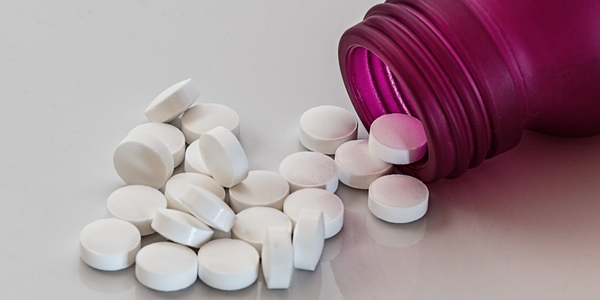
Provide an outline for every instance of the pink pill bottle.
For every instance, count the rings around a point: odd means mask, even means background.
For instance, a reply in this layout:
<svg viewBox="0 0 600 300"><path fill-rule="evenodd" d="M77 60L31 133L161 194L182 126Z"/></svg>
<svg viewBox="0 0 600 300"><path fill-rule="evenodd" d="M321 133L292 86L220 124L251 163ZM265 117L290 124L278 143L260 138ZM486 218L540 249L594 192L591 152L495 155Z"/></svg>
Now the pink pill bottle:
<svg viewBox="0 0 600 300"><path fill-rule="evenodd" d="M367 130L375 118L383 114L400 112L415 116L423 122L428 140L428 155L419 162L399 167L401 172L415 176L427 182L460 176L468 169L479 165L485 160L516 147L525 129L563 137L582 137L600 134L600 0L389 0L370 9L362 22L350 28L342 35L339 45L339 61L343 79L354 107Z"/></svg>

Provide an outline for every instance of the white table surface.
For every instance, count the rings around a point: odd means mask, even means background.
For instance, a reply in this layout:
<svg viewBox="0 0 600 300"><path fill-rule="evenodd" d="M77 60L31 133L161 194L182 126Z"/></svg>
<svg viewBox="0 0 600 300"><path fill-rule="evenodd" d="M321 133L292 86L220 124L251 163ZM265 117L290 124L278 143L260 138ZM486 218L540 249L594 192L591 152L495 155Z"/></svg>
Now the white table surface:
<svg viewBox="0 0 600 300"><path fill-rule="evenodd" d="M287 1L265 0L243 1L0 1L0 126L3 140L0 159L2 199L0 237L0 299L457 299L600 299L600 137L581 139L562 139L526 132L518 148L489 161L460 178L429 185L431 193L429 213L422 219L409 225L391 225L373 218L366 208L366 193L341 185L337 193L345 203L345 226L339 235L327 241L324 255L316 272L295 271L290 290L268 291L262 278L249 288L235 292L219 292L198 281L185 291L160 294L137 283L132 268L113 273L93 270L79 259L78 239L81 229L91 221L106 217L105 198L123 183L112 166L112 151L131 128L146 121L142 111L158 93L175 82L191 77L203 91L199 101L225 103L240 113L242 122L241 139L249 158L251 169L276 170L283 157L303 149L297 139L298 118L306 109L326 103L351 109L337 66L337 42L342 32L362 18L366 10L378 1ZM154 236L144 239L144 244L161 238Z"/></svg>

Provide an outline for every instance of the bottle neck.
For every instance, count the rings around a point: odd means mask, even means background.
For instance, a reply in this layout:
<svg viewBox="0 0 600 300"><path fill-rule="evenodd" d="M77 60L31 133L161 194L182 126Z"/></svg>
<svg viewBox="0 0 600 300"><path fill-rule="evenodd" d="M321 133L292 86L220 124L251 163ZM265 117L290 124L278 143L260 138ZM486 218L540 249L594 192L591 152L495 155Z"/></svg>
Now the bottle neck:
<svg viewBox="0 0 600 300"><path fill-rule="evenodd" d="M402 172L415 176L427 182L437 181L442 178L460 176L469 168L479 165L487 158L494 156L515 146L522 135L523 123L512 73L503 54L467 5L459 1L450 1L453 22L436 13L443 10L433 9L424 2L406 0L377 5L370 10L363 21L345 32L340 41L339 56L342 75L352 102L359 117L368 130L372 121L379 116L389 113L404 113L417 117L424 125L428 140L428 155L419 162L400 167ZM452 23L458 20L461 26L473 32L462 33L452 30ZM477 56L487 58L478 61Z"/></svg>

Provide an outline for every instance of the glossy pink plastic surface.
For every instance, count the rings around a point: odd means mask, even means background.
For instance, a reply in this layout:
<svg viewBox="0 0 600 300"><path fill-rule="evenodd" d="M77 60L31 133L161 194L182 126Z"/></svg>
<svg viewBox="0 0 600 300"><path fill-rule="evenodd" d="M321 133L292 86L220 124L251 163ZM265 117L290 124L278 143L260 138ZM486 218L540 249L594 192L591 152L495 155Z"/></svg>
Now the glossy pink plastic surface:
<svg viewBox="0 0 600 300"><path fill-rule="evenodd" d="M600 0L397 0L374 6L366 15L362 22L347 30L341 38L339 46L339 59L344 82L356 111L367 129L375 118L383 114L395 112L407 113L420 119L425 127L429 144L428 155L417 163L400 167L401 172L415 176L429 183L445 177L458 177L468 169L479 165L485 160L513 148L520 140L524 129L566 137L580 137L600 134Z"/></svg>

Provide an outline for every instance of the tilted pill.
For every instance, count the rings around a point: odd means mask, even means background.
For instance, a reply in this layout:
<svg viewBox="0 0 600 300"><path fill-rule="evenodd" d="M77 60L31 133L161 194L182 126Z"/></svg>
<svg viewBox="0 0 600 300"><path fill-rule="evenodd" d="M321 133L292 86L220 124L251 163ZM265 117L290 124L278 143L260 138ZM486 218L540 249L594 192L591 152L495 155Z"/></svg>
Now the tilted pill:
<svg viewBox="0 0 600 300"><path fill-rule="evenodd" d="M164 192L169 208L176 209L185 212L190 212L184 205L179 198L179 195L188 184L193 184L204 188L211 192L223 200L226 198L226 190L212 178L203 174L195 173L180 173L173 176L166 182Z"/></svg>
<svg viewBox="0 0 600 300"><path fill-rule="evenodd" d="M159 209L157 212L151 225L154 230L164 237L174 242L191 247L198 248L212 238L213 230L192 215L177 210L169 209Z"/></svg>
<svg viewBox="0 0 600 300"><path fill-rule="evenodd" d="M303 113L299 123L300 127L299 138L301 142L307 149L326 154L334 154L337 148L346 141L356 139L358 124L356 117L348 111L340 107L329 105L324 105L312 108Z"/></svg>
<svg viewBox="0 0 600 300"><path fill-rule="evenodd" d="M168 122L174 119L188 109L196 100L200 94L200 92L191 79L186 79L171 86L159 94L149 105L144 112L145 116L152 122Z"/></svg>
<svg viewBox="0 0 600 300"><path fill-rule="evenodd" d="M229 188L241 182L247 177L249 170L249 166L245 151L238 140L232 132L221 126L218 126L203 134L199 140L199 147L201 155L212 177L221 185Z"/></svg>
<svg viewBox="0 0 600 300"><path fill-rule="evenodd" d="M236 215L224 201L208 190L202 187L192 184L188 184L179 195L179 198L188 211L200 220L213 228L226 232L230 231L236 220Z"/></svg>
<svg viewBox="0 0 600 300"><path fill-rule="evenodd" d="M336 151L334 160L337 164L339 171L339 180L343 183L351 187L359 189L368 189L369 185L377 178L391 173L393 165L381 160L372 154L369 148L367 140L353 140L342 144Z"/></svg>
<svg viewBox="0 0 600 300"><path fill-rule="evenodd" d="M249 172L247 178L240 183L230 188L229 192L230 198L230 205L234 212L238 213L246 208L258 206L271 207L282 211L284 199L289 195L289 185L286 179L279 174L271 171L259 170L254 170Z"/></svg>
<svg viewBox="0 0 600 300"><path fill-rule="evenodd" d="M305 188L317 188L324 189L332 193L336 191L338 186L338 170L337 165L332 158L322 153L307 151L301 151L288 156L281 161L279 168L279 173L290 183L290 193Z"/></svg>
<svg viewBox="0 0 600 300"><path fill-rule="evenodd" d="M286 227L268 227L263 243L261 255L261 264L266 285L268 289L286 289L290 286L293 270L293 251L290 233L288 231Z"/></svg>
<svg viewBox="0 0 600 300"><path fill-rule="evenodd" d="M384 176L377 179L373 182L369 188L368 199L368 209L378 218L391 223L405 223L412 222L419 219L425 215L428 207L429 191L426 185L416 178L410 176L397 174Z"/></svg>
<svg viewBox="0 0 600 300"><path fill-rule="evenodd" d="M237 219L231 231L232 233L232 238L242 240L256 248L259 253L261 252L263 241L268 227L285 227L291 235L292 229L292 223L286 214L276 209L268 207L252 207L247 209L246 209L237 214Z"/></svg>
<svg viewBox="0 0 600 300"><path fill-rule="evenodd" d="M259 255L255 248L243 241L231 239L218 239L209 242L199 249L198 254L198 276L202 282L216 289L229 291L234 290L239 290L249 286L257 280L259 263Z"/></svg>
<svg viewBox="0 0 600 300"><path fill-rule="evenodd" d="M294 229L293 238L293 246L294 268L311 271L315 270L319 262L324 247L325 233L325 229L323 213L322 211L311 209L302 209Z"/></svg>
<svg viewBox="0 0 600 300"><path fill-rule="evenodd" d="M202 158L200 151L199 144L199 140L195 140L188 146L185 152L184 167L184 172L193 172L203 174L208 176L212 176L211 175Z"/></svg>
<svg viewBox="0 0 600 300"><path fill-rule="evenodd" d="M84 227L80 234L80 255L82 260L90 266L96 269L107 271L114 271L124 269L132 265L135 261L135 257L141 246L141 236L139 231L132 223L114 218L109 219L103 219L94 221Z"/></svg>
<svg viewBox="0 0 600 300"><path fill-rule="evenodd" d="M151 234L155 232L151 227L151 223L158 209L167 207L167 201L164 195L156 189L147 186L137 185L128 185L120 188L111 193L107 200L107 207L109 214L115 217L129 222L136 226L140 232L142 236Z"/></svg>
<svg viewBox="0 0 600 300"><path fill-rule="evenodd" d="M154 136L163 142L167 147L170 151L173 157L175 167L179 165L183 162L185 153L185 148L186 144L184 135L178 128L172 125L163 123L155 122L150 122L139 125L133 128L130 132L134 132L138 131L142 132L147 133Z"/></svg>
<svg viewBox="0 0 600 300"><path fill-rule="evenodd" d="M136 257L135 275L139 282L145 286L152 289L165 292L181 290L187 288L196 281L198 268L196 253L190 248L170 242L158 242L143 247L138 253Z"/></svg>
<svg viewBox="0 0 600 300"><path fill-rule="evenodd" d="M421 122L412 116L400 113L389 114L383 115L374 120L370 127L369 144L370 149L375 156L386 162L399 165L406 165L417 161L424 157L427 151L427 140L425 131Z"/></svg>
<svg viewBox="0 0 600 300"><path fill-rule="evenodd" d="M321 189L310 188L299 190L289 195L284 202L284 212L295 225L299 219L302 209L311 209L323 212L325 227L325 237L326 239L334 236L342 229L344 217L344 205L340 198L336 195L330 192Z"/></svg>
<svg viewBox="0 0 600 300"><path fill-rule="evenodd" d="M240 125L240 119L238 113L231 108L222 104L212 103L203 103L194 106L185 111L182 116L181 123L182 132L184 133L187 143L190 144L195 140L199 139L201 135L218 126L223 126L234 134L239 139Z"/></svg>

